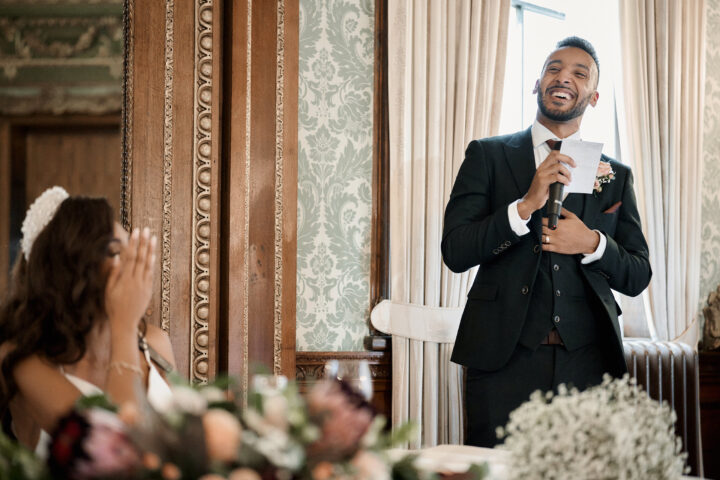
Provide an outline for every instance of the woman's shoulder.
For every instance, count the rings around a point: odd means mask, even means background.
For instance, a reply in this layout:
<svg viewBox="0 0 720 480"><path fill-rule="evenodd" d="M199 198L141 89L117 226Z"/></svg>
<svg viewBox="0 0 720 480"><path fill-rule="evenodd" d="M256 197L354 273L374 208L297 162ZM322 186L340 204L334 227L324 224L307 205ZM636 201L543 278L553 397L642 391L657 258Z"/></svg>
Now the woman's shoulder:
<svg viewBox="0 0 720 480"><path fill-rule="evenodd" d="M149 346L159 354L165 360L171 364L173 368L176 368L176 364L171 342L167 332L157 326L148 324L146 334L146 340Z"/></svg>

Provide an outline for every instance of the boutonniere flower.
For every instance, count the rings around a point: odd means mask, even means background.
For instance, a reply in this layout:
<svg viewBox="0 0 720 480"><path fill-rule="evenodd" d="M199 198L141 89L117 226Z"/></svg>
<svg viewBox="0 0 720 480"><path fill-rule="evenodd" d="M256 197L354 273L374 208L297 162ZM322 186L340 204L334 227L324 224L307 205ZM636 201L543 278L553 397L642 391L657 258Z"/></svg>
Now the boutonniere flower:
<svg viewBox="0 0 720 480"><path fill-rule="evenodd" d="M596 175L596 178L594 184L594 192L596 195L601 192L603 188L602 184L610 183L615 177L615 173L611 166L611 164L607 162L600 161Z"/></svg>

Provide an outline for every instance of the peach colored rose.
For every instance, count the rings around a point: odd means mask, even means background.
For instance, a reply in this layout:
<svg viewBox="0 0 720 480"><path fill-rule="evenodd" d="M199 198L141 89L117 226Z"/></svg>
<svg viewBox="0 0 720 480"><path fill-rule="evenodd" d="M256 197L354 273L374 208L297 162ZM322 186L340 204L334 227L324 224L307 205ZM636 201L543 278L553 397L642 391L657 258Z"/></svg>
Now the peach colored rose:
<svg viewBox="0 0 720 480"><path fill-rule="evenodd" d="M161 464L161 460L157 454L150 452L143 454L142 463L144 467L150 470L156 470L160 468Z"/></svg>
<svg viewBox="0 0 720 480"><path fill-rule="evenodd" d="M328 480L332 478L334 470L333 466L330 462L322 461L317 464L312 470L311 474L313 480Z"/></svg>
<svg viewBox="0 0 720 480"><path fill-rule="evenodd" d="M238 420L234 415L227 411L222 409L213 408L207 411L202 418L208 455L211 460L217 460L227 462L233 461L237 459L239 449L242 436L242 429Z"/></svg>
<svg viewBox="0 0 720 480"><path fill-rule="evenodd" d="M118 417L127 425L132 426L136 425L140 417L140 413L136 405L126 402L119 408L118 413Z"/></svg>
<svg viewBox="0 0 720 480"><path fill-rule="evenodd" d="M178 467L172 463L165 463L162 468L161 473L162 478L166 480L177 480L181 478L182 474Z"/></svg>
<svg viewBox="0 0 720 480"><path fill-rule="evenodd" d="M228 480L261 480L261 476L255 471L251 469L247 468L239 468L232 471L228 476Z"/></svg>
<svg viewBox="0 0 720 480"><path fill-rule="evenodd" d="M377 454L362 450L355 455L351 461L351 464L357 469L356 480L390 480L390 470L388 466Z"/></svg>
<svg viewBox="0 0 720 480"><path fill-rule="evenodd" d="M610 163L601 161L600 163L599 161L598 171L597 169L596 177L602 177L607 175L611 173L612 169Z"/></svg>

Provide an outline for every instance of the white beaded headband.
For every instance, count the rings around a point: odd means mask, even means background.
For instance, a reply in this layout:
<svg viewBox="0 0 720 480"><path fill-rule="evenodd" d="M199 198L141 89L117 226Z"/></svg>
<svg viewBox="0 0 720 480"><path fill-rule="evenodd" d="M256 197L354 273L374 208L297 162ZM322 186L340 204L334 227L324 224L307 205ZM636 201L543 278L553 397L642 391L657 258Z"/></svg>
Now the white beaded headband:
<svg viewBox="0 0 720 480"><path fill-rule="evenodd" d="M26 260L28 260L33 244L40 232L44 229L54 216L59 206L69 195L62 187L54 186L44 191L31 205L27 211L21 230L23 235L21 243L22 250Z"/></svg>

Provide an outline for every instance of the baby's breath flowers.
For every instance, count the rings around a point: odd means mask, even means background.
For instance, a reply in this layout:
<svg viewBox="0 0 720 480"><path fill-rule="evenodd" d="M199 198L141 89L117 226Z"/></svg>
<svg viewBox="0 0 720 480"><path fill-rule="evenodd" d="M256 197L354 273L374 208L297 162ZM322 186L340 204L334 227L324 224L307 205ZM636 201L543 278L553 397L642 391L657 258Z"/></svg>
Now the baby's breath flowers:
<svg viewBox="0 0 720 480"><path fill-rule="evenodd" d="M626 375L621 379L613 379L606 374L602 384L582 392L560 385L557 395L534 392L530 399L513 412L505 429L498 428L498 436L506 436L502 448L509 450L512 458L509 479L539 480L562 479L610 479L625 480L636 479L677 480L684 472L687 453L681 453L681 440L674 433L675 412L666 404L653 400Z"/></svg>

